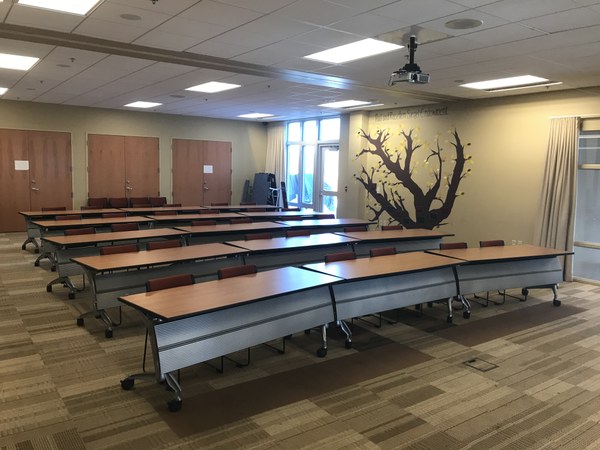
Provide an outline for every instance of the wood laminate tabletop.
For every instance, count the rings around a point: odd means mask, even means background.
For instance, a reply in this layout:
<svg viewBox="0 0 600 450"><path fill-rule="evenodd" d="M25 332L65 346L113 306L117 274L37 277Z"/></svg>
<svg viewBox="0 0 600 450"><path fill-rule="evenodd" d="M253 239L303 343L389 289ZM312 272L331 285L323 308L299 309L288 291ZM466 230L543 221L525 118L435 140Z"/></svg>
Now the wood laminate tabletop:
<svg viewBox="0 0 600 450"><path fill-rule="evenodd" d="M305 236L289 237L280 237L269 239L260 239L233 241L225 242L228 244L255 252L267 252L277 250L296 250L305 248L341 244L350 244L357 241L355 239L345 236L338 235L333 233L323 233Z"/></svg>
<svg viewBox="0 0 600 450"><path fill-rule="evenodd" d="M463 249L433 250L428 250L429 253L458 259L467 262L491 262L503 260L531 259L552 257L573 254L573 252L553 249L526 244L511 246L474 247Z"/></svg>
<svg viewBox="0 0 600 450"><path fill-rule="evenodd" d="M299 211L274 211L256 212L250 211L244 212L240 212L240 214L253 217L260 218L281 218L283 219L289 217L304 217L312 219L327 218L331 218L332 214L330 213L326 213L314 212L298 210Z"/></svg>
<svg viewBox="0 0 600 450"><path fill-rule="evenodd" d="M330 219L325 218L321 219L309 219L281 221L276 221L289 227L300 227L313 228L337 226L360 226L364 225L367 226L377 223L365 219L349 218Z"/></svg>
<svg viewBox="0 0 600 450"><path fill-rule="evenodd" d="M198 212L207 208L200 206L190 206L172 207L159 206L155 207L138 207L120 208L120 210L128 213L129 214L136 214L145 215L157 212L163 211L167 211L175 213L180 212Z"/></svg>
<svg viewBox="0 0 600 450"><path fill-rule="evenodd" d="M366 241L407 240L430 239L437 239L450 236L454 234L425 229L403 229L401 230L371 230L359 232L337 232L337 234L350 237L360 241Z"/></svg>
<svg viewBox="0 0 600 450"><path fill-rule="evenodd" d="M107 255L101 255L72 258L72 261L77 263L90 270L97 272L143 267L162 264L166 264L212 258L232 256L247 253L246 250L220 243L212 243L208 244L204 244L181 247Z"/></svg>
<svg viewBox="0 0 600 450"><path fill-rule="evenodd" d="M105 208L103 209L95 209L73 210L43 211L20 211L19 214L28 217L53 217L59 215L82 215L80 216L94 215L99 216L104 213L122 213L123 210L115 208Z"/></svg>
<svg viewBox="0 0 600 450"><path fill-rule="evenodd" d="M280 230L288 228L285 225L273 222L251 222L253 223L230 224L223 224L200 226L179 226L175 228L184 231L196 236L203 235L209 235L233 233L248 233L265 232L275 230Z"/></svg>
<svg viewBox="0 0 600 450"><path fill-rule="evenodd" d="M204 206L205 209L227 211L246 211L250 209L257 209L276 210L280 207L273 205L268 205L264 204L258 205L241 205L226 205L218 206L220 205L208 206Z"/></svg>
<svg viewBox="0 0 600 450"><path fill-rule="evenodd" d="M171 320L205 313L235 306L330 284L340 280L334 277L294 267L285 267L249 275L245 275L219 280L214 280L192 285L125 296L119 300L137 309L164 320Z"/></svg>
<svg viewBox="0 0 600 450"><path fill-rule="evenodd" d="M149 218L158 222L166 222L185 221L208 220L226 220L243 217L236 213L216 213L214 214L183 214L161 215L145 215Z"/></svg>
<svg viewBox="0 0 600 450"><path fill-rule="evenodd" d="M179 237L189 235L186 232L170 228L154 228L150 229L136 230L131 231L99 233L67 236L49 236L41 238L58 246L67 247L77 245L92 245L97 243L123 241L128 240L134 240L160 238Z"/></svg>
<svg viewBox="0 0 600 450"><path fill-rule="evenodd" d="M455 259L424 252L410 252L391 255L363 258L359 258L352 260L340 261L328 263L318 263L303 265L304 268L327 274L347 280L353 280L378 277L440 268L458 265L460 261Z"/></svg>
<svg viewBox="0 0 600 450"><path fill-rule="evenodd" d="M69 220L36 220L31 223L42 228L49 229L54 229L58 228L61 229L81 227L98 227L103 226L108 227L112 224L123 223L149 223L154 221L153 219L142 216L125 216L127 217L103 218L100 217L96 218L89 218Z"/></svg>

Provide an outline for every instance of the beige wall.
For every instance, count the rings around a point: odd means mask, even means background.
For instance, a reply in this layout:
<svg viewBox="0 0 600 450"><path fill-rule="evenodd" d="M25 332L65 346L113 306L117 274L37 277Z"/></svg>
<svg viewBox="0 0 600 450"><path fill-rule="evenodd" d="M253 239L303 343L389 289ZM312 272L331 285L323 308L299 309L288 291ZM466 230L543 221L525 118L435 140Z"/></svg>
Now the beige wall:
<svg viewBox="0 0 600 450"><path fill-rule="evenodd" d="M87 162L86 137L88 133L145 136L159 137L160 143L160 193L171 199L171 138L179 138L222 141L230 141L232 145L232 203L240 202L245 179L253 181L254 173L264 171L266 148L266 128L261 123L212 119L131 111L120 111L0 100L0 128L71 132L72 138L73 180L74 206L78 209L87 199Z"/></svg>
<svg viewBox="0 0 600 450"><path fill-rule="evenodd" d="M447 131L456 128L464 142L471 142L468 153L473 155L472 174L462 181L460 189L465 194L458 198L446 225L440 230L455 233L454 237L446 240L466 241L471 245L477 245L480 239L503 239L508 243L515 240L531 244L536 223L546 156L546 143L550 116L600 114L599 89L583 91L568 91L490 100L482 100L447 104L447 115L408 117L406 112L420 112L418 108L371 112L366 129L373 132L382 127L397 135L401 126L405 131L414 127L425 145L435 142L436 133L440 135L442 144L447 137ZM366 124L360 113L350 117L349 144L350 153L354 153L365 145L364 141L356 137L359 129ZM364 196L357 195L362 218L372 216L365 208ZM424 177L428 170L422 166L419 170L419 177ZM370 164L364 156L358 160L365 165ZM424 111L440 108L436 106L424 107ZM423 161L428 153L424 151L419 159ZM358 171L355 164L350 170ZM399 143L397 136L393 142Z"/></svg>

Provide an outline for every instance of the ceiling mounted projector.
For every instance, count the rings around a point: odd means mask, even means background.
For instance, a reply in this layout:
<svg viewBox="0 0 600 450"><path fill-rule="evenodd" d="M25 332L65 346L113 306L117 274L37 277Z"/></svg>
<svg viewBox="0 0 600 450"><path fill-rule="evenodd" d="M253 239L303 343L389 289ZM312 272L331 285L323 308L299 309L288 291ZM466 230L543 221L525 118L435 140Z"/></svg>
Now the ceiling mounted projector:
<svg viewBox="0 0 600 450"><path fill-rule="evenodd" d="M409 62L399 69L391 74L388 83L389 87L398 83L403 82L422 84L426 84L429 83L430 77L428 73L423 73L418 65L414 61L414 57L417 46L416 37L411 35L408 46L409 52Z"/></svg>

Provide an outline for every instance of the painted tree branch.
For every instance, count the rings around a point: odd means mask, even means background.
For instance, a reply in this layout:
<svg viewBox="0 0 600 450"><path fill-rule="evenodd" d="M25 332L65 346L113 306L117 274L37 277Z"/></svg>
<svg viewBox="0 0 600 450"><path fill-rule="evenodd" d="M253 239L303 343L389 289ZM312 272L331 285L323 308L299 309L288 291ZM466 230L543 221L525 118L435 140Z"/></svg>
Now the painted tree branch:
<svg viewBox="0 0 600 450"><path fill-rule="evenodd" d="M465 170L465 163L470 157L465 157L464 146L456 130L451 133L453 139L450 143L454 151L454 165L449 175L444 176L445 162L443 155L445 151L438 141L425 160L427 164L433 164L435 168L432 174L433 181L425 192L413 177L413 161L423 145L415 143L412 130L400 133L404 140L404 148L394 155L387 146L390 136L388 132L379 129L373 137L361 129L359 135L367 141L368 145L359 152L357 156L372 155L378 158L377 166L368 170L363 166L360 174L355 177L367 191L375 203L366 206L373 214L372 220L378 220L385 212L389 215L392 222L398 222L409 228L432 228L442 225L449 215L459 194L458 188L461 181L470 170ZM405 188L412 197L412 213L407 207L406 199L402 197L399 191L400 186Z"/></svg>

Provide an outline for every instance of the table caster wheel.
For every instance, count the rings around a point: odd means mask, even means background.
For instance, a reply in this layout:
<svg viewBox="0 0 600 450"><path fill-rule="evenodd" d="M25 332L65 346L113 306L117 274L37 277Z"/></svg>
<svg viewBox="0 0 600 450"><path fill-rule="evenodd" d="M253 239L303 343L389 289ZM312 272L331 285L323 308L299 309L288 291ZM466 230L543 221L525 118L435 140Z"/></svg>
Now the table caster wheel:
<svg viewBox="0 0 600 450"><path fill-rule="evenodd" d="M523 288L521 291L522 295L526 297L528 296L529 290L527 288Z"/></svg>
<svg viewBox="0 0 600 450"><path fill-rule="evenodd" d="M554 299L553 301L553 305L557 307L561 305L561 301L557 299Z"/></svg>
<svg viewBox="0 0 600 450"><path fill-rule="evenodd" d="M39 261L35 261L34 264L35 267L39 267L40 264Z"/></svg>
<svg viewBox="0 0 600 450"><path fill-rule="evenodd" d="M180 410L182 406L182 401L180 400L171 400L167 402L167 404L169 411L174 412L176 412Z"/></svg>
<svg viewBox="0 0 600 450"><path fill-rule="evenodd" d="M112 338L113 336L113 330L111 329L106 329L105 332L105 337L108 338Z"/></svg>
<svg viewBox="0 0 600 450"><path fill-rule="evenodd" d="M52 285L47 285L46 287L46 291L48 292L52 292Z"/></svg>
<svg viewBox="0 0 600 450"><path fill-rule="evenodd" d="M447 316L446 322L449 324L451 324L453 321L453 317L451 316Z"/></svg>
<svg viewBox="0 0 600 450"><path fill-rule="evenodd" d="M131 390L133 387L135 382L134 378L129 377L120 381L121 386L123 390Z"/></svg>
<svg viewBox="0 0 600 450"><path fill-rule="evenodd" d="M318 349L316 353L318 357L322 358L326 356L327 354L327 348L324 348L322 347Z"/></svg>
<svg viewBox="0 0 600 450"><path fill-rule="evenodd" d="M52 272L56 272L56 266L51 266L51 270Z"/></svg>
<svg viewBox="0 0 600 450"><path fill-rule="evenodd" d="M463 318L468 319L470 318L470 312L468 311L464 311L463 314Z"/></svg>
<svg viewBox="0 0 600 450"><path fill-rule="evenodd" d="M73 299L75 299L75 293L70 292L68 295L68 298L72 300Z"/></svg>
<svg viewBox="0 0 600 450"><path fill-rule="evenodd" d="M352 348L352 342L349 338L348 340L346 340L344 344L346 349L348 349Z"/></svg>
<svg viewBox="0 0 600 450"><path fill-rule="evenodd" d="M84 319L80 317L81 318L77 318L77 326L81 327L84 326Z"/></svg>

